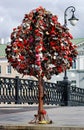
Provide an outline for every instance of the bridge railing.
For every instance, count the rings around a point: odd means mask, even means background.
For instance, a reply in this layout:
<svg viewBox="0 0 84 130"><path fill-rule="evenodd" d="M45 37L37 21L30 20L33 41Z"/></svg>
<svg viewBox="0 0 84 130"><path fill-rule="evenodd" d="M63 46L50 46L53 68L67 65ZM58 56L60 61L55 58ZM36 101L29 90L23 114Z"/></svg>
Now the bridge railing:
<svg viewBox="0 0 84 130"><path fill-rule="evenodd" d="M67 95L69 95L68 104L70 106L84 106L84 89L80 88L78 88L75 86L70 86L69 90L69 94Z"/></svg>
<svg viewBox="0 0 84 130"><path fill-rule="evenodd" d="M0 103L5 103L9 104L13 103L18 104L26 103L31 104L36 103L37 105L38 101L38 81L26 79L20 79L18 76L14 78L2 77L0 77ZM61 82L54 83L44 82L44 91L46 94L44 97L44 103L47 104L51 104L66 106L71 105L69 106L76 105L82 105L83 107L84 103L84 89L79 88L77 87L71 86L70 82L60 81Z"/></svg>

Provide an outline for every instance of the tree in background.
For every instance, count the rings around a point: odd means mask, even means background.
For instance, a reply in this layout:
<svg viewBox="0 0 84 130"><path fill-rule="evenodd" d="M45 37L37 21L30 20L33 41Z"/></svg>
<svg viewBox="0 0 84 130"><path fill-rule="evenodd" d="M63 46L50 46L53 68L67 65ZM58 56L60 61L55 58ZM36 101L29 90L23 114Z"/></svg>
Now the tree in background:
<svg viewBox="0 0 84 130"><path fill-rule="evenodd" d="M38 103L39 101L38 110L38 120L41 121L43 120L43 113L45 113L43 107L43 99L44 95L43 86L43 79L45 78L49 80L51 79L52 75L56 74L57 75L62 72L68 69L72 66L72 61L77 55L77 53L76 46L72 44L71 39L73 38L71 34L68 31L68 29L61 25L58 21L58 17L55 15L54 15L49 11L42 7L38 7L30 12L30 13L27 14L26 13L21 25L16 28L14 28L12 33L11 34L11 44L6 46L8 47L6 49L6 54L8 61L14 69L16 69L20 74L34 76L38 79Z"/></svg>

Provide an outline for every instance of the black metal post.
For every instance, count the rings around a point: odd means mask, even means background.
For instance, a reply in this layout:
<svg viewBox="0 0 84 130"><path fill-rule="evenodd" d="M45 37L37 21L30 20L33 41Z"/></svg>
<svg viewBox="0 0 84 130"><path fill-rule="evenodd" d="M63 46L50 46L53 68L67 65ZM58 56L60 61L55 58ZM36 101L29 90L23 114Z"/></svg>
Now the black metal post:
<svg viewBox="0 0 84 130"><path fill-rule="evenodd" d="M63 85L63 97L65 106L68 106L69 104L69 93L70 95L69 91L71 83L70 82L68 79L67 72L67 70L65 70L64 75L64 80L62 81ZM71 6L70 6L67 8L66 9L64 13L64 26L67 30L67 11L69 10L69 8L72 13L72 17L69 19L68 20L71 21L78 21L77 17L76 19L74 15L75 9L75 7ZM74 26L76 24L70 23Z"/></svg>
<svg viewBox="0 0 84 130"><path fill-rule="evenodd" d="M64 80L68 80L67 74L67 70L65 70L64 75Z"/></svg>

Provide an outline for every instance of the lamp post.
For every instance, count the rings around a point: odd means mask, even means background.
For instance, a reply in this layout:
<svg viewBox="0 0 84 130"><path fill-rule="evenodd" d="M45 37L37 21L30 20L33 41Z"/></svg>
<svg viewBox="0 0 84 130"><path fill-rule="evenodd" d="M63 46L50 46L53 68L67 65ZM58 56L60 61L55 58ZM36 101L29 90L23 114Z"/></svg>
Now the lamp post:
<svg viewBox="0 0 84 130"><path fill-rule="evenodd" d="M69 20L71 25L74 26L75 26L77 22L79 19L76 18L74 14L76 10L74 6L70 6L67 8L66 9L64 13L64 27L66 27L67 29L67 13L69 9L71 13L72 11L72 15L71 18L68 19ZM67 73L67 71L65 69L64 76L64 80L68 80Z"/></svg>

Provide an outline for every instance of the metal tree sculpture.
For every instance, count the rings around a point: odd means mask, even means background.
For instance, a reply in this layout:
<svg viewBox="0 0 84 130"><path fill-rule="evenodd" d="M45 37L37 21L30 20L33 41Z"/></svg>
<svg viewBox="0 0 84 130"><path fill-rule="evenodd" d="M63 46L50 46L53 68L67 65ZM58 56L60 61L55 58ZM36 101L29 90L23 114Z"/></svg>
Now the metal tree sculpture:
<svg viewBox="0 0 84 130"><path fill-rule="evenodd" d="M26 75L35 76L38 80L38 93L39 91L38 99L39 103L38 110L38 120L41 121L43 120L43 96L44 96L43 92L43 88L42 81L45 76L47 79L51 79L51 76L54 74L58 75L60 73L68 69L72 66L72 62L73 58L77 56L77 53L76 46L71 43L73 42L69 41L73 38L72 36L65 27L60 24L56 15L53 15L53 14L42 7L39 7L34 10L32 10L29 14L25 14L25 16L23 20L21 25L16 28L14 28L12 33L11 34L11 44L9 45L7 45L6 52L8 61L14 69L15 69L20 73L24 75Z"/></svg>

